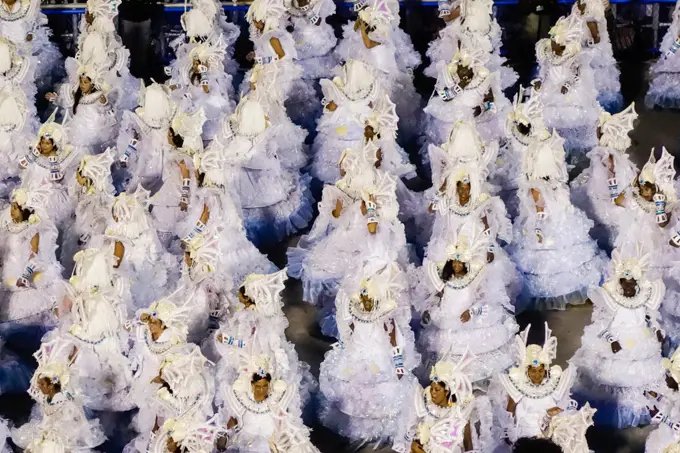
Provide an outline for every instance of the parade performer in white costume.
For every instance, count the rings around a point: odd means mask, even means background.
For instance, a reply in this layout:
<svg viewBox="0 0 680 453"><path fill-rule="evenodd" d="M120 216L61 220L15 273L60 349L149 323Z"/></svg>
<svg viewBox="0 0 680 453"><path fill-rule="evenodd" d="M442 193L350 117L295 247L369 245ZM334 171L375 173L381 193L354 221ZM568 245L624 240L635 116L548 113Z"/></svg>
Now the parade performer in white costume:
<svg viewBox="0 0 680 453"><path fill-rule="evenodd" d="M579 409L576 402L570 399L570 391L576 375L576 368L571 365L564 369L557 365L550 365L556 356L557 341L546 323L544 329L545 338L543 345L528 344L529 326L521 333L516 336L516 343L518 359L517 366L499 376L503 398L497 401L501 424L507 431L508 439L513 442L526 437L548 438L561 447L564 453L585 453L589 451L585 435L587 430L593 423L593 416L596 411L587 403Z"/></svg>
<svg viewBox="0 0 680 453"><path fill-rule="evenodd" d="M567 304L579 304L584 302L584 296L589 286L599 285L605 264L605 254L599 250L595 241L588 235L593 223L581 210L570 204L563 140L553 129L552 135L547 139L534 138L525 153L523 166L524 176L517 193L520 201L520 212L514 223L513 241L509 250L510 256L524 276L524 289L515 311L519 312L530 306L546 309L564 309Z"/></svg>
<svg viewBox="0 0 680 453"><path fill-rule="evenodd" d="M625 193L633 184L639 171L626 152L631 145L630 133L638 116L632 103L627 109L615 115L602 112L598 125L598 145L586 155L590 160L590 166L581 173L571 184L571 196L573 203L595 221L595 228L591 233L605 249L611 249L618 233L621 210L620 205L624 204Z"/></svg>
<svg viewBox="0 0 680 453"><path fill-rule="evenodd" d="M321 404L320 417L323 424L352 441L373 442L392 442L399 430L399 416L409 389L416 381L411 372L419 363L420 357L415 350L414 338L408 323L410 319L409 306L403 299L407 290L406 274L396 264L377 259L367 261L360 270L344 281L336 299L336 316L339 333L339 342L326 354L320 369L320 389L323 396Z"/></svg>
<svg viewBox="0 0 680 453"><path fill-rule="evenodd" d="M573 361L579 367L579 380L575 391L580 399L588 400L599 410L598 422L616 427L637 426L649 422L647 402L643 394L645 390L660 392L663 386L664 374L662 366L661 347L665 335L659 324L658 308L664 297L665 287L660 279L650 279L647 275L647 269L652 260L658 258L651 255L633 240L627 240L613 251L609 278L601 287L593 286L587 295L594 305L592 324L586 327L582 339L582 344Z"/></svg>

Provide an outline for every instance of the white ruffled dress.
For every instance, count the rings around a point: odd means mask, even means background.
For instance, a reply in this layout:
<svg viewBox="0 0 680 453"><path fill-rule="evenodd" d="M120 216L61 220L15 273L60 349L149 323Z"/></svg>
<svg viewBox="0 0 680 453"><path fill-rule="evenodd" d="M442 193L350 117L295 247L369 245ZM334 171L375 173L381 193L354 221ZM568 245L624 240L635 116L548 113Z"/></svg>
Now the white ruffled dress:
<svg viewBox="0 0 680 453"><path fill-rule="evenodd" d="M566 186L560 184L556 186L546 181L525 181L521 183L518 193L520 200L520 213L513 225L513 240L508 249L511 258L516 264L520 272L524 274L524 288L515 308L518 313L531 306L543 309L565 309L567 304L580 304L584 302L586 290L593 285L599 285L606 262L606 255L598 248L596 243L588 234L594 223L580 210L570 204L568 190ZM544 209L542 215L536 212L536 203L531 194L531 189L539 190Z"/></svg>

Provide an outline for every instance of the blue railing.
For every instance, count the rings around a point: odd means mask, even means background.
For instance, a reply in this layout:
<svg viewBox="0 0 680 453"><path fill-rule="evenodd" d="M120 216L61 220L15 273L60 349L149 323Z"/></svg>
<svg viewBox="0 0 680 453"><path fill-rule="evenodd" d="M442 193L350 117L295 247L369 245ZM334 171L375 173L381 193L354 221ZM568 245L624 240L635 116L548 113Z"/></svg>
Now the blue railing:
<svg viewBox="0 0 680 453"><path fill-rule="evenodd" d="M72 4L43 5L43 12L50 15L57 14L65 14L69 15L76 14L83 14L85 10L85 5L81 3L76 3ZM676 3L676 0L609 0L613 4L631 4L635 3L642 4L667 3ZM243 10L248 8L248 4L242 4L224 3L223 8L228 11L239 10ZM165 4L165 12L183 12L185 8L183 5ZM515 5L520 2L517 0L495 0L494 5ZM432 1L423 1L418 4L425 7L436 7L438 2ZM562 4L568 4L573 3L573 0L557 0ZM343 2L343 5L349 8L353 6L354 2ZM416 2L400 2L403 4L416 4Z"/></svg>

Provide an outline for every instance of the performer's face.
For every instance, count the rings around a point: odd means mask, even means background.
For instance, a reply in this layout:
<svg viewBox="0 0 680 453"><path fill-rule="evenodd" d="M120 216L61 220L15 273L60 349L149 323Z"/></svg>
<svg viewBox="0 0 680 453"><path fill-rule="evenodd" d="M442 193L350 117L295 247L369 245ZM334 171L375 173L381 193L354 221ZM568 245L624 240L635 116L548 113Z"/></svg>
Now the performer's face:
<svg viewBox="0 0 680 453"><path fill-rule="evenodd" d="M14 223L21 223L23 220L23 211L20 206L16 202L12 202L10 207L10 211L11 217Z"/></svg>
<svg viewBox="0 0 680 453"><path fill-rule="evenodd" d="M181 452L181 448L179 444L170 436L169 436L167 440L166 446L167 450L171 453L177 453Z"/></svg>
<svg viewBox="0 0 680 453"><path fill-rule="evenodd" d="M444 407L448 406L448 391L446 388L445 384L437 382L431 382L430 387L430 395L433 403L439 406Z"/></svg>
<svg viewBox="0 0 680 453"><path fill-rule="evenodd" d="M79 79L79 86L83 94L87 94L91 92L93 88L93 84L90 78L86 76L81 76Z"/></svg>
<svg viewBox="0 0 680 453"><path fill-rule="evenodd" d="M360 296L360 300L365 311L368 312L372 311L374 307L374 302L369 296L365 294L361 294Z"/></svg>
<svg viewBox="0 0 680 453"><path fill-rule="evenodd" d="M636 295L638 286L637 281L633 278L628 279L620 278L619 282L625 297L633 297Z"/></svg>
<svg viewBox="0 0 680 453"><path fill-rule="evenodd" d="M266 379L261 379L251 384L252 391L253 393L253 397L256 402L261 402L265 400L268 396L269 388L269 381Z"/></svg>
<svg viewBox="0 0 680 453"><path fill-rule="evenodd" d="M521 122L516 122L516 127L519 133L525 136L529 136L531 133L531 124L525 124Z"/></svg>
<svg viewBox="0 0 680 453"><path fill-rule="evenodd" d="M651 201L653 197L656 193L656 186L650 182L646 182L642 184L639 184L639 192L641 197L648 201Z"/></svg>
<svg viewBox="0 0 680 453"><path fill-rule="evenodd" d="M544 364L541 364L537 366L529 366L527 369L527 375L532 383L535 385L538 385L542 383L546 376L547 372Z"/></svg>
<svg viewBox="0 0 680 453"><path fill-rule="evenodd" d="M459 205L463 206L467 205L470 200L471 186L469 182L458 181L456 184L456 188L457 194L459 198Z"/></svg>
<svg viewBox="0 0 680 453"><path fill-rule="evenodd" d="M39 389L43 394L47 396L52 397L58 392L56 385L47 377L43 377L38 380L38 385Z"/></svg>
<svg viewBox="0 0 680 453"><path fill-rule="evenodd" d="M551 48L554 53L558 56L561 56L566 48L564 45L559 44L555 41L551 39Z"/></svg>
<svg viewBox="0 0 680 453"><path fill-rule="evenodd" d="M52 152L54 148L54 144L53 139L43 136L40 139L39 145L40 151L43 154L48 154Z"/></svg>
<svg viewBox="0 0 680 453"><path fill-rule="evenodd" d="M460 278L466 275L467 273L467 269L466 265L462 261L456 260L454 260L452 264L453 264L453 269L455 278Z"/></svg>

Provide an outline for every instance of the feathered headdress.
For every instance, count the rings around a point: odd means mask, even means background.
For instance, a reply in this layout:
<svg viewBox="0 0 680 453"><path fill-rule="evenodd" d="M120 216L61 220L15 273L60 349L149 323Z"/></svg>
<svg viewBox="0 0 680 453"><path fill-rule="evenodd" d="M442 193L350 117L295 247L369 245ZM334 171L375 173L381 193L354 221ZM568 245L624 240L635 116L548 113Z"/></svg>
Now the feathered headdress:
<svg viewBox="0 0 680 453"><path fill-rule="evenodd" d="M181 14L180 23L187 36L193 43L196 39L194 38L207 36L211 34L214 26L214 18L209 17L202 8L193 8Z"/></svg>
<svg viewBox="0 0 680 453"><path fill-rule="evenodd" d="M264 23L264 28L261 33L266 33L277 29L286 11L283 0L254 0L248 9L246 16L247 21L252 25L255 21Z"/></svg>
<svg viewBox="0 0 680 453"><path fill-rule="evenodd" d="M169 392L164 387L159 390L161 401L171 405L173 410L180 415L191 413L198 407L202 406L208 398L212 400L214 383L207 377L208 373L206 369L210 363L202 354L198 347L184 347L180 352L166 354L160 368L160 375L173 392Z"/></svg>
<svg viewBox="0 0 680 453"><path fill-rule="evenodd" d="M374 131L380 134L381 138L387 138L396 139L399 119L396 113L396 106L386 94L377 98L373 106L373 110L370 116L368 116L367 121L368 125L372 127Z"/></svg>
<svg viewBox="0 0 680 453"><path fill-rule="evenodd" d="M77 72L78 77L88 77L97 89L104 93L108 93L111 89L111 85L106 80L106 76L108 72L108 69L93 63L87 62L80 62L79 60L80 65Z"/></svg>
<svg viewBox="0 0 680 453"><path fill-rule="evenodd" d="M539 137L534 137L529 145L526 153L524 157L524 173L529 180L536 180L548 178L552 181L565 184L568 180L568 174L565 161L564 139L559 136L554 128L550 138L543 140Z"/></svg>
<svg viewBox="0 0 680 453"><path fill-rule="evenodd" d="M66 116L65 114L61 125L55 121L58 108L56 107L46 122L42 124L38 131L38 141L43 137L51 139L60 152L66 152L70 147L68 141L66 128L64 124L66 120Z"/></svg>
<svg viewBox="0 0 680 453"><path fill-rule="evenodd" d="M122 1L123 0L87 0L86 5L87 10L93 17L93 22L91 26L94 30L107 33L115 32L114 18L118 15L118 8Z"/></svg>
<svg viewBox="0 0 680 453"><path fill-rule="evenodd" d="M489 57L481 48L468 40L463 39L458 42L458 50L454 55L449 65L449 69L451 73L456 73L457 66L462 66L472 68L484 67L484 66ZM485 71L488 71L484 68Z"/></svg>
<svg viewBox="0 0 680 453"><path fill-rule="evenodd" d="M377 97L380 91L379 84L375 76L374 70L359 60L348 60L341 68L340 75L333 78L333 82L349 99L353 101L365 99L373 100Z"/></svg>
<svg viewBox="0 0 680 453"><path fill-rule="evenodd" d="M472 384L466 370L472 361L470 354L466 351L461 357L459 361L455 363L445 358L439 361L432 367L429 378L431 382L443 383L450 392L449 397L450 402L455 395L458 402L465 405L472 397Z"/></svg>
<svg viewBox="0 0 680 453"><path fill-rule="evenodd" d="M397 304L396 302L401 292L405 289L399 269L393 264L388 264L380 269L369 273L366 277L362 279L359 290L360 294L368 297L381 306L381 309L388 309L395 308Z"/></svg>
<svg viewBox="0 0 680 453"><path fill-rule="evenodd" d="M245 294L255 302L255 308L265 316L273 316L280 312L282 306L281 293L285 287L285 282L287 278L286 268L277 272L270 274L252 274L248 275L242 285L245 291Z"/></svg>
<svg viewBox="0 0 680 453"><path fill-rule="evenodd" d="M466 221L458 230L450 242L446 249L446 256L447 260L454 260L462 262L466 264L473 269L483 266L486 261L486 253L491 242L489 236L485 234L479 226L477 221Z"/></svg>
<svg viewBox="0 0 680 453"><path fill-rule="evenodd" d="M599 119L598 124L601 134L599 141L601 146L611 148L623 152L631 146L631 139L628 134L634 129L634 123L638 116L635 110L635 103L633 103L624 110L614 115L612 115L607 112L602 112Z"/></svg>
<svg viewBox="0 0 680 453"><path fill-rule="evenodd" d="M286 389L286 384L282 381L277 379L277 371L275 368L273 358L267 355L247 354L241 355L241 361L239 369L239 376L234 383L232 387L236 391L248 394L251 394L251 382L254 374L264 378L268 373L273 379L270 385L270 392L279 393Z"/></svg>
<svg viewBox="0 0 680 453"><path fill-rule="evenodd" d="M226 179L226 175L224 167L226 160L222 146L209 146L204 152L194 155L194 165L199 174L203 175L202 185L205 187L224 187Z"/></svg>
<svg viewBox="0 0 680 453"><path fill-rule="evenodd" d="M634 279L639 282L643 279L649 266L651 258L650 254L645 251L643 244L627 236L621 245L616 248L612 251L611 262L611 275L608 284L614 283L617 285L620 278L629 279Z"/></svg>
<svg viewBox="0 0 680 453"><path fill-rule="evenodd" d="M184 141L182 147L182 151L188 155L192 155L203 150L203 143L202 136L203 126L206 121L206 116L201 106L193 112L177 112L171 122L171 126L175 134L177 134L182 137Z"/></svg>
<svg viewBox="0 0 680 453"><path fill-rule="evenodd" d="M377 161L378 146L371 140L367 140L363 142L362 146L344 150L338 163L345 172L352 174L360 172L366 169L370 169L374 168Z"/></svg>
<svg viewBox="0 0 680 453"><path fill-rule="evenodd" d="M175 115L177 106L171 98L169 87L156 83L154 83L146 87L141 79L138 102L140 107L135 112L153 127L160 127L170 122Z"/></svg>
<svg viewBox="0 0 680 453"><path fill-rule="evenodd" d="M18 188L13 190L11 196L11 201L17 203L21 208L34 210L35 214L30 217L37 216L35 219L29 219L29 222L36 221L37 223L38 217L46 217L46 210L52 195L51 185L47 184L41 184L33 187L23 185Z"/></svg>
<svg viewBox="0 0 680 453"><path fill-rule="evenodd" d="M676 382L680 383L680 348L677 348L670 358L663 358L662 363L663 367L673 378Z"/></svg>
<svg viewBox="0 0 680 453"><path fill-rule="evenodd" d="M66 340L61 337L58 337L53 340L42 343L39 350L33 355L38 365L36 370L31 380L30 387L28 391L31 396L38 401L42 399L42 394L39 389L38 383L41 379L46 378L50 380L53 384L59 384L63 392L73 388L75 374L71 370L71 361L69 357L74 347L73 343Z"/></svg>
<svg viewBox="0 0 680 453"><path fill-rule="evenodd" d="M11 130L21 130L26 123L28 110L25 96L22 91L17 89L12 85L5 85L0 91L0 128L6 131Z"/></svg>
<svg viewBox="0 0 680 453"><path fill-rule="evenodd" d="M669 202L675 201L677 197L675 192L674 183L676 172L674 168L674 158L663 146L661 158L657 161L655 157L654 149L651 150L650 156L647 162L643 167L638 178L639 184L650 183L655 185L666 197Z"/></svg>
<svg viewBox="0 0 680 453"><path fill-rule="evenodd" d="M359 11L359 18L365 23L374 29L374 33L384 36L390 33L393 29L399 25L399 21L398 2L394 2L389 0L371 0L366 7Z"/></svg>
<svg viewBox="0 0 680 453"><path fill-rule="evenodd" d="M556 357L557 347L557 338L553 336L547 322L545 324L545 333L543 345L531 344L527 344L531 325L528 325L525 330L516 335L515 340L516 351L518 355L519 363L521 368L525 369L530 366L536 367L542 364L548 368Z"/></svg>
<svg viewBox="0 0 680 453"><path fill-rule="evenodd" d="M575 15L562 16L550 30L549 34L552 40L559 44L575 50L580 49L580 44L584 33L582 21Z"/></svg>
<svg viewBox="0 0 680 453"><path fill-rule="evenodd" d="M470 121L459 121L455 123L447 140L441 147L451 157L452 162L461 163L466 163L476 161L483 161L486 150L485 144L481 136L477 130L474 122Z"/></svg>
<svg viewBox="0 0 680 453"><path fill-rule="evenodd" d="M138 318L145 314L162 322L166 329L170 330L170 336L175 344L185 343L188 335L188 324L191 312L196 307L189 300L183 305L178 306L171 300L171 296L164 298L153 302L148 308L140 310L138 314Z"/></svg>
<svg viewBox="0 0 680 453"><path fill-rule="evenodd" d="M104 291L112 287L112 271L114 264L114 257L108 249L89 248L80 251L75 254L73 258L75 263L72 276L69 281L75 290L82 294L93 294L100 291Z"/></svg>
<svg viewBox="0 0 680 453"><path fill-rule="evenodd" d="M134 193L124 192L120 193L115 199L112 209L113 215L118 218L118 222L130 222L141 221L147 218L147 213L150 200L150 191L146 190L139 184Z"/></svg>
<svg viewBox="0 0 680 453"><path fill-rule="evenodd" d="M179 418L171 418L165 421L162 427L161 433L153 439L151 447L149 450L152 453L167 453L167 444L170 438L180 447L181 451L189 453L209 453L213 451L214 444L218 435L223 430L216 424L216 416L206 421L202 421L191 415L187 415Z"/></svg>
<svg viewBox="0 0 680 453"><path fill-rule="evenodd" d="M211 39L195 46L189 53L191 60L199 60L200 62L208 67L218 71L222 71L224 58L226 54L226 45L221 34L217 39Z"/></svg>
<svg viewBox="0 0 680 453"><path fill-rule="evenodd" d="M527 126L531 126L531 136L544 135L549 135L543 123L543 105L539 96L532 94L528 99L524 99L526 91L522 86L519 91L515 96L513 100L513 109L508 115L508 130L512 131L518 123Z"/></svg>
<svg viewBox="0 0 680 453"><path fill-rule="evenodd" d="M194 236L186 242L186 249L191 259L191 266L189 270L189 274L194 282L199 282L215 272L217 270L220 254L220 238L218 232L210 229Z"/></svg>
<svg viewBox="0 0 680 453"><path fill-rule="evenodd" d="M367 203L371 201L375 202L377 206L377 213L381 220L389 222L394 220L398 217L399 211L399 205L396 196L396 189L397 185L395 177L386 172L376 170L374 179L371 185L363 187L361 194L362 200Z"/></svg>
<svg viewBox="0 0 680 453"><path fill-rule="evenodd" d="M223 121L222 126L223 135L230 138L234 133L250 137L254 137L258 136L270 126L264 107L259 101L250 97L243 97L232 115Z"/></svg>
<svg viewBox="0 0 680 453"><path fill-rule="evenodd" d="M78 167L78 170L82 176L89 179L91 183L90 187L98 192L109 192L112 186L111 173L111 166L114 160L111 148L107 148L105 152L95 155L84 155Z"/></svg>

